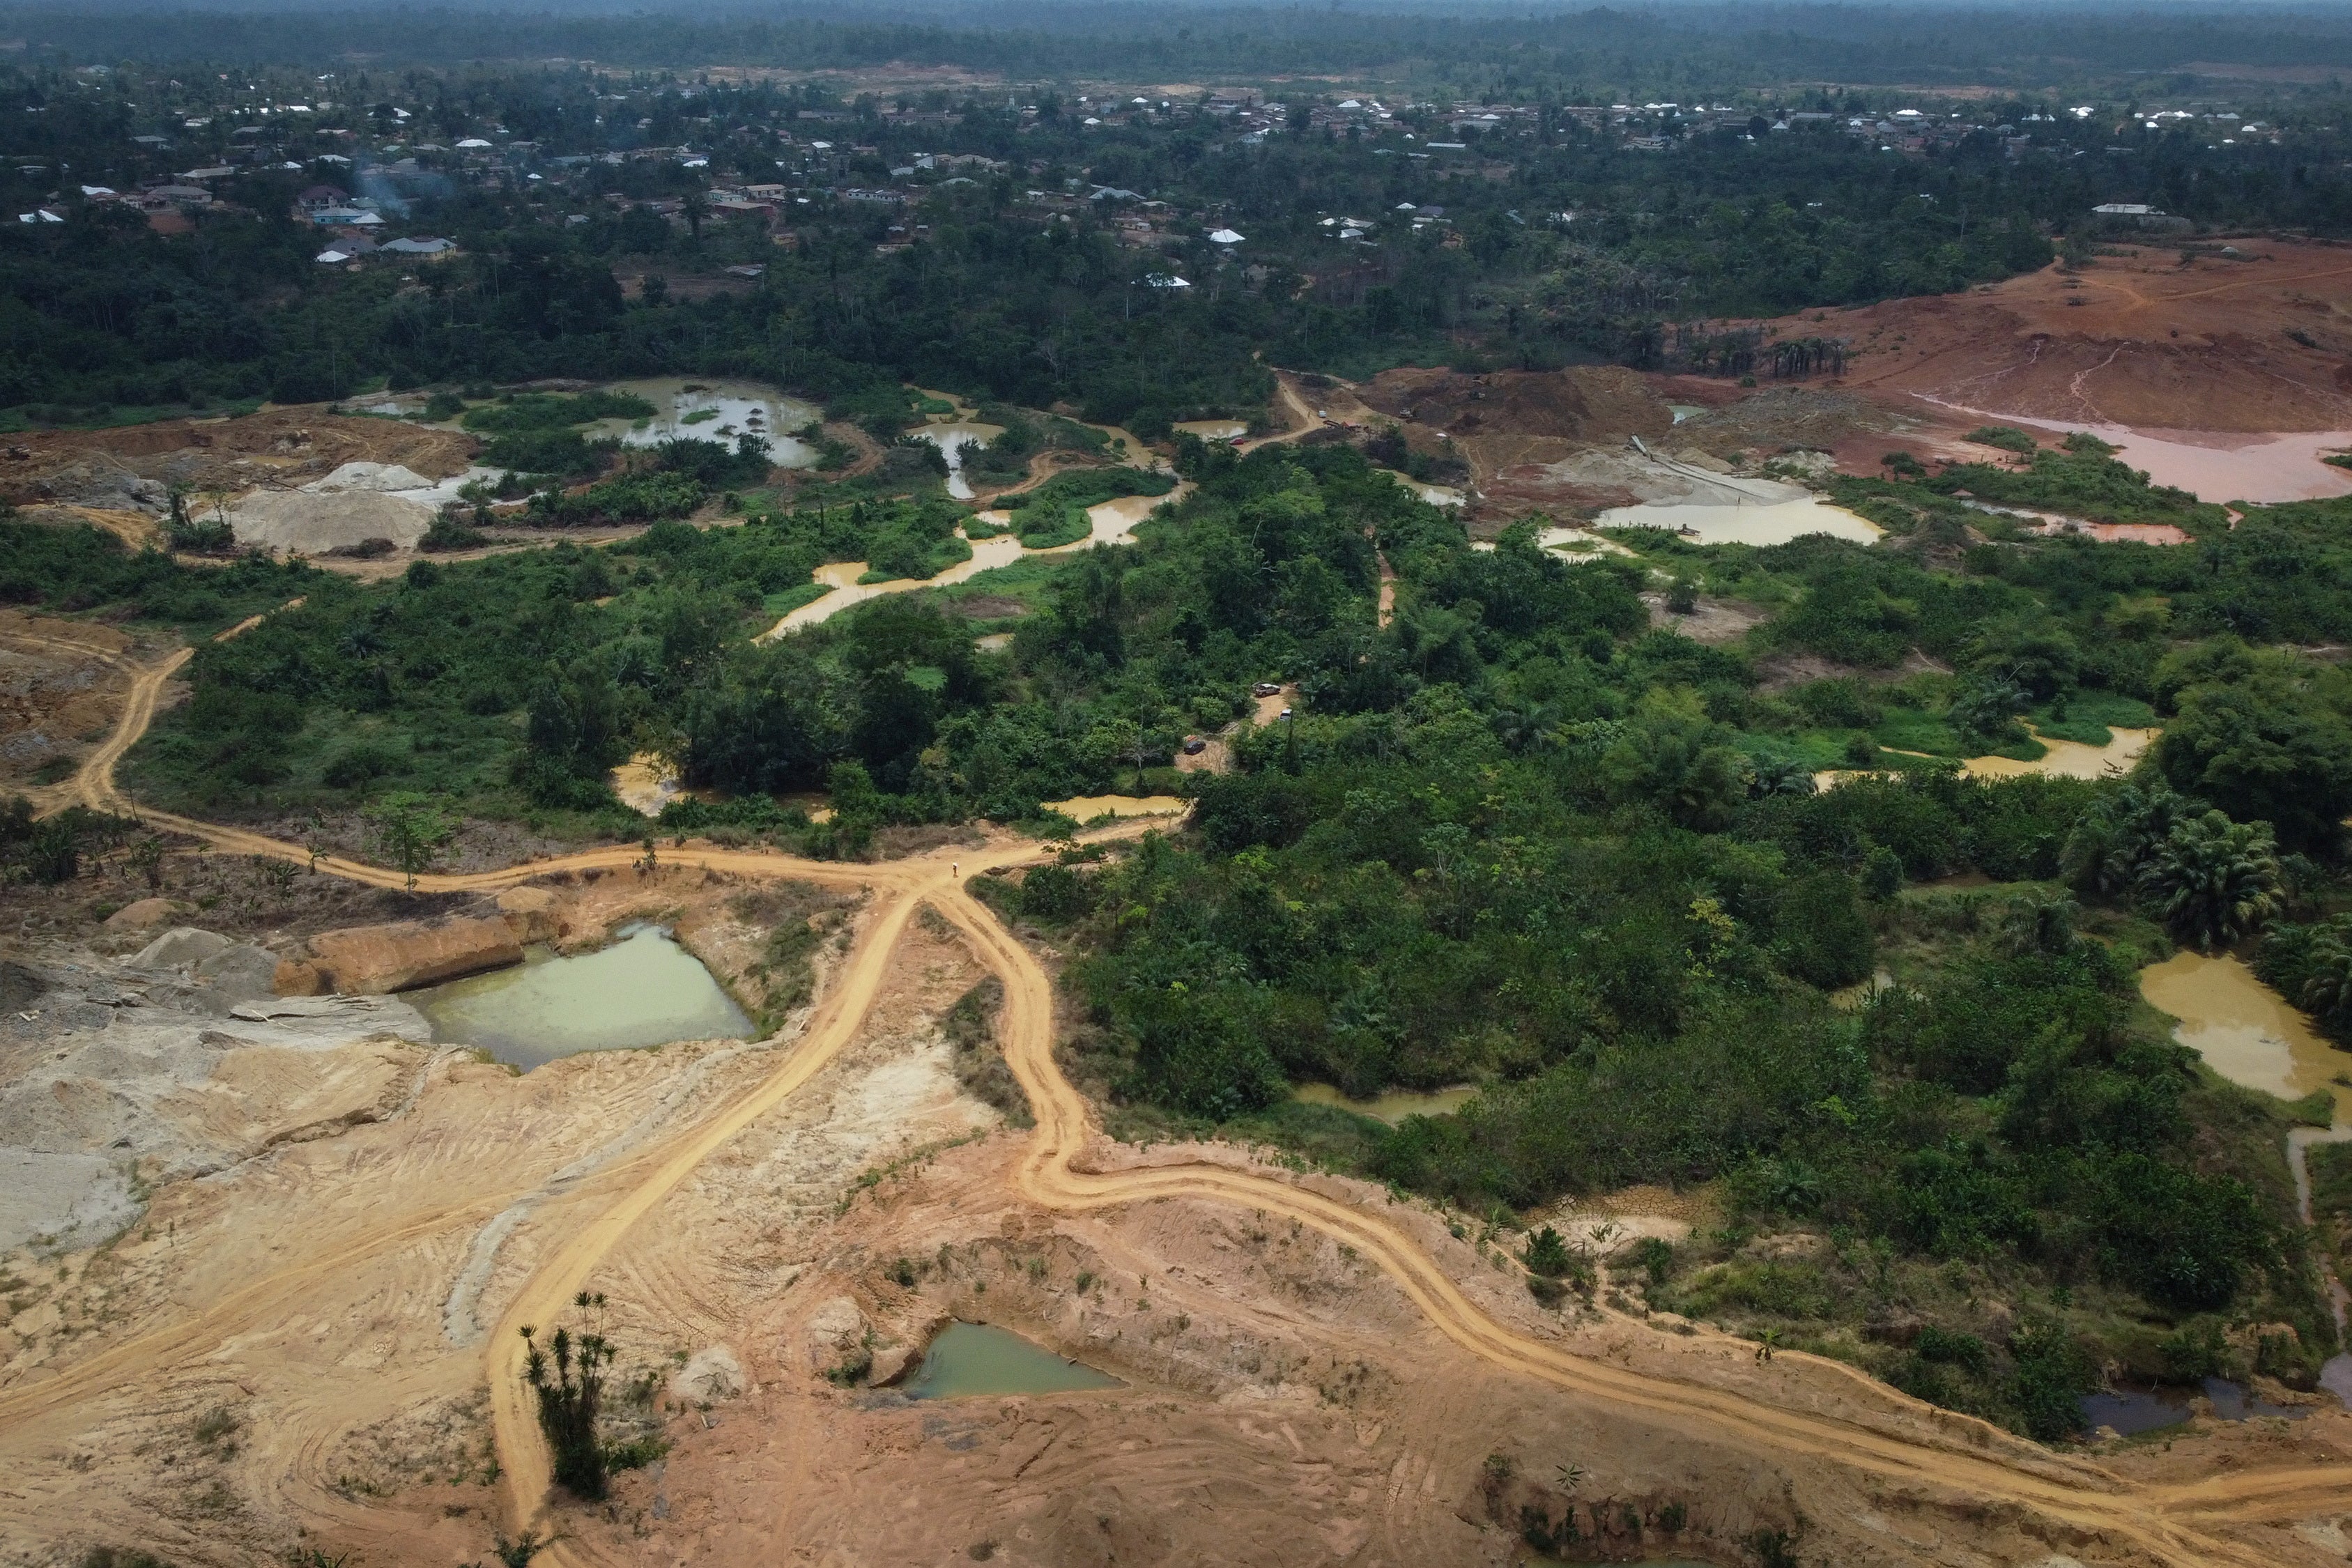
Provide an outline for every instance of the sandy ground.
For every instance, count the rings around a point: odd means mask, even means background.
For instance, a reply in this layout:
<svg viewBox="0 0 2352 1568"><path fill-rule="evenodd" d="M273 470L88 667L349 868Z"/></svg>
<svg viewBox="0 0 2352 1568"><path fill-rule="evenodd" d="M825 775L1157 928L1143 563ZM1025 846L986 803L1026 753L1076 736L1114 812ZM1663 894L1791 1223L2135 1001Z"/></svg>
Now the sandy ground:
<svg viewBox="0 0 2352 1568"><path fill-rule="evenodd" d="M52 784L111 732L132 674L129 659L133 639L112 627L31 615L12 608L0 610L0 795L25 793L41 798L42 783Z"/></svg>

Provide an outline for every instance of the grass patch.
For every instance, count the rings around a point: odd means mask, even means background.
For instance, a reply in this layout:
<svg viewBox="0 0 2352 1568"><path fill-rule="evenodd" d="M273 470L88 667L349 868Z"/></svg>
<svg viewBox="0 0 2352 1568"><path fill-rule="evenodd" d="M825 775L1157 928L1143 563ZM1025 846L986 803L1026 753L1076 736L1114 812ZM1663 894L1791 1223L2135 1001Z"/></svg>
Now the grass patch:
<svg viewBox="0 0 2352 1568"><path fill-rule="evenodd" d="M1065 569L1066 563L1056 561L1024 560L978 574L961 583L930 591L945 605L973 597L1001 597L1015 599L1034 607L1044 605L1059 573Z"/></svg>
<svg viewBox="0 0 2352 1568"><path fill-rule="evenodd" d="M788 589L762 595L761 607L766 614L781 617L822 597L832 591L827 584L812 581Z"/></svg>
<svg viewBox="0 0 2352 1568"><path fill-rule="evenodd" d="M1024 547L1031 550L1052 549L1076 542L1087 537L1091 531L1091 521L1085 509L1075 505L1055 510L1051 509L1025 508L1014 514L1014 526Z"/></svg>
<svg viewBox="0 0 2352 1568"><path fill-rule="evenodd" d="M2063 717L2054 711L2056 705L2049 705L2029 715L2029 721L2042 737L2103 747L2114 741L2111 727L2139 729L2152 727L2157 721L2153 710L2141 700L2109 691L2090 689L2073 692L2064 700Z"/></svg>

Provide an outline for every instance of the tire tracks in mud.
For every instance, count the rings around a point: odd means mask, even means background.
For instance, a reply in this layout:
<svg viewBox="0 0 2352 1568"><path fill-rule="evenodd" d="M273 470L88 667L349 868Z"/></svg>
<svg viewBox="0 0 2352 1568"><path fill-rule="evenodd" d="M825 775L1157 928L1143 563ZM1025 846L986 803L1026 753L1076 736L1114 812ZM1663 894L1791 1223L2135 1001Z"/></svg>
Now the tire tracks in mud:
<svg viewBox="0 0 2352 1568"><path fill-rule="evenodd" d="M1088 1104L1055 1061L1052 981L1035 959L967 889L958 861L984 873L1041 859L1040 847L1020 843L981 852L950 849L877 866L810 861L772 853L704 848L679 853L669 866L868 888L877 895L872 918L802 1034L772 1072L679 1134L592 1172L550 1207L584 1211L508 1303L484 1354L506 1520L517 1530L551 1525L551 1468L520 1373L520 1326L551 1324L633 1228L729 1141L807 1083L856 1038L880 992L892 952L918 908L927 903L960 930L1006 991L1000 1024L1004 1058L1030 1100L1036 1123L1012 1177L1017 1194L1048 1211L1088 1211L1162 1200L1212 1201L1266 1211L1313 1227L1369 1258L1440 1334L1488 1364L1772 1463L1777 1456L1806 1456L1910 1490L1946 1492L1958 1504L2008 1504L2082 1539L2126 1548L2168 1568L2263 1567L2262 1553L2210 1531L2202 1521L2253 1522L2341 1501L2346 1471L2309 1465L2230 1474L2183 1486L2134 1487L2094 1465L2053 1455L1990 1425L1920 1404L1841 1363L1789 1354L1791 1364L1833 1368L1866 1388L1880 1416L1924 1422L1925 1432L1783 1407L1696 1381L1638 1372L1515 1331L1485 1312L1404 1228L1299 1182L1204 1161L1105 1170L1086 1168L1098 1138ZM473 1218L478 1226L531 1194L518 1190L435 1211L247 1285L185 1321L148 1331L0 1400L0 1423L15 1425L190 1357L279 1310L290 1287ZM163 686L189 656L182 649L138 674L115 731L75 776L73 796L94 808L138 812L113 782L113 767L150 726ZM368 886L403 887L405 876L250 832L147 811L142 817L227 851L295 861ZM554 873L634 868L636 851L614 847L478 872L416 877L420 891L492 890ZM550 1548L549 1562L577 1563L598 1556L587 1542L567 1537ZM1153 825L1133 818L1099 837L1133 837ZM318 1512L340 1515L347 1505L320 1499Z"/></svg>

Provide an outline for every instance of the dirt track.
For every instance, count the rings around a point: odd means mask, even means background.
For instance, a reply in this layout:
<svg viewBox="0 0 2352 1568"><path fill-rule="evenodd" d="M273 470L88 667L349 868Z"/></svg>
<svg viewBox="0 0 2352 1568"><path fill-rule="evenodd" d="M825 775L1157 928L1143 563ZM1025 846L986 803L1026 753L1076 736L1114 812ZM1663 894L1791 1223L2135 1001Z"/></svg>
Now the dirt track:
<svg viewBox="0 0 2352 1568"><path fill-rule="evenodd" d="M1721 1387L1726 1346L1744 1364L1748 1346L1708 1333L1664 1342L1670 1370L1634 1370L1516 1331L1479 1306L1402 1223L1330 1195L1308 1181L1193 1155L1140 1163L1101 1142L1088 1104L1055 1062L1052 982L1034 956L964 889L959 861L982 871L1035 861L1037 846L1008 840L983 850L949 849L881 865L847 865L697 846L676 852L669 863L733 875L868 888L877 896L870 921L803 1035L769 1071L736 1086L688 1128L590 1176L563 1212L570 1227L531 1267L485 1348L508 1526L551 1525L547 1457L520 1385L518 1324L549 1324L643 1218L755 1121L782 1103L849 1046L876 1003L893 949L926 903L959 929L1006 992L1000 1028L1006 1058L1034 1110L1037 1126L1011 1175L1019 1196L1050 1212L1101 1212L1171 1197L1233 1205L1289 1219L1340 1241L1374 1265L1441 1335L1486 1363L1654 1427L1749 1456L1761 1467L1810 1459L1882 1489L1934 1497L1952 1514L1987 1509L2044 1523L2031 1531L2099 1561L2192 1565L2276 1563L2274 1552L2213 1532L2210 1526L2298 1518L2343 1506L2344 1470L2332 1465L2284 1465L2163 1486L2133 1485L2093 1464L2053 1455L1980 1422L1918 1404L1842 1364L1789 1353L1757 1373L1769 1395ZM301 1287L336 1280L467 1218L493 1214L515 1194L504 1192L391 1217L381 1229L359 1229L285 1269L244 1280L204 1307L71 1364L47 1381L0 1394L0 1426L20 1430L106 1391L143 1388L171 1368L273 1321ZM184 652L139 672L117 731L61 795L108 809L133 809L113 784L112 767L143 731ZM500 888L557 871L619 870L637 853L614 847L471 875L419 878L419 888L454 891ZM150 812L145 817L228 852L310 863L308 850L253 834ZM359 1530L368 1510L322 1497L290 1501L320 1522ZM356 862L322 858L319 870L380 887L399 883L398 874ZM592 1539L560 1541L548 1562L611 1561ZM1146 830L1139 821L1110 830L1114 837Z"/></svg>

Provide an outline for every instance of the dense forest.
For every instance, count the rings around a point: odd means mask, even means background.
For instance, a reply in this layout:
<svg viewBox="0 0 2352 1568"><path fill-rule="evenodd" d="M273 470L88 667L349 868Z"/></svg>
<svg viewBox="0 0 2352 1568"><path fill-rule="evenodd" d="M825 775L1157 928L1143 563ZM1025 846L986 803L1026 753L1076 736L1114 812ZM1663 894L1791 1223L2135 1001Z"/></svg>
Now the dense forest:
<svg viewBox="0 0 2352 1568"><path fill-rule="evenodd" d="M763 15L611 15L605 8L361 11L315 5L294 29L275 8L240 12L146 5L12 8L9 26L36 52L67 59L112 61L130 35L148 59L332 64L360 52L427 63L584 57L621 67L673 67L682 61L843 71L898 63L1005 72L1024 80L1112 74L1144 79L1330 72L1620 97L1731 91L1763 78L1857 82L2059 85L2095 77L2178 72L2193 62L2271 66L2352 65L2352 27L2306 7L2237 8L2226 18L2158 8L2088 5L2031 10L1970 6L1684 5L1652 12L1582 5L1539 15L1497 5L1470 7L1478 26L1409 12L1202 5L1093 7L1029 2L958 6L898 5L848 23L814 5L761 7Z"/></svg>
<svg viewBox="0 0 2352 1568"><path fill-rule="evenodd" d="M758 375L833 403L905 382L1085 412L1155 437L1170 420L1261 407L1271 391L1261 362L1355 376L1402 362L1538 368L1608 360L1650 368L1678 362L1679 325L1959 289L2041 267L2099 202L2148 201L2197 223L2346 232L2352 223L2341 118L2326 93L2271 107L2281 135L2221 142L2209 129L2080 120L2037 96L1969 100L1969 129L1897 157L1843 123L1887 112L1895 99L1850 89L1750 92L1754 114L1579 116L1556 99L1523 99L1521 116L1486 133L1439 104L1341 125L1323 96L1280 107L1297 131L1246 135L1184 105L1097 124L1066 90L1044 89L1031 104L941 93L898 108L810 84L734 86L562 68L355 73L347 118L393 135L394 99L416 106L407 137L511 136L525 152L488 177L451 153L352 145L348 128L257 112L271 82L208 87L15 65L0 69L0 121L22 121L0 208L52 210L59 219L0 226L0 422L80 424L455 382L688 372ZM405 229L455 239L458 253L427 267L320 268L320 233L293 211L296 193L324 181L373 189ZM141 213L73 189L121 189L226 157L215 199L184 234L153 232ZM701 213L722 170L731 181L788 184L791 245L779 247L760 223ZM730 265L758 269L755 283L689 292L623 288L644 274L712 276ZM1062 198L1099 187L1157 202L1143 246L1118 205ZM913 167L932 155L984 157L1005 166L973 176ZM1201 237L1221 225L1246 232L1240 255ZM1766 122L1793 109L1817 116L1777 133Z"/></svg>

